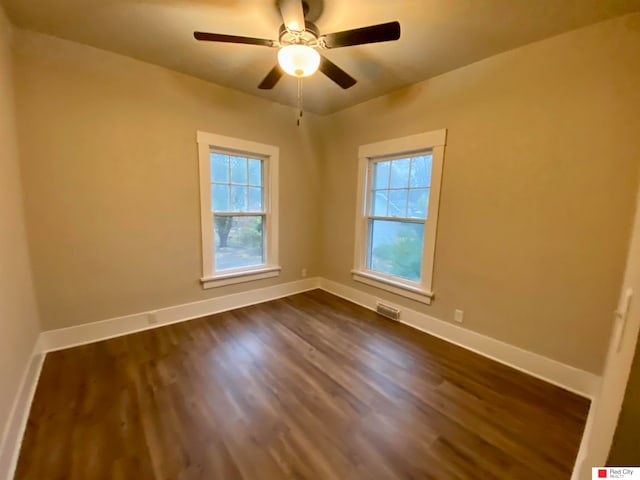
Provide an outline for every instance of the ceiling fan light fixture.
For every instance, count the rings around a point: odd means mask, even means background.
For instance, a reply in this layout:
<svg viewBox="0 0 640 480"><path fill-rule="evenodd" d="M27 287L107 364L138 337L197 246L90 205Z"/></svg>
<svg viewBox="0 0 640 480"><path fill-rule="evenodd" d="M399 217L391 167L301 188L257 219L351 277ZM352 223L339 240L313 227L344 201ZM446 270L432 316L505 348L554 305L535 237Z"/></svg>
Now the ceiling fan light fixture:
<svg viewBox="0 0 640 480"><path fill-rule="evenodd" d="M320 55L315 49L306 45L298 44L285 46L281 48L278 53L278 62L282 69L288 74L295 77L308 77L317 71L320 63Z"/></svg>
<svg viewBox="0 0 640 480"><path fill-rule="evenodd" d="M399 40L401 33L400 23L395 21L325 34L322 34L314 22L317 15L313 14L314 20L305 18L310 11L309 0L276 0L283 22L279 29L277 40L225 34L194 31L195 39L201 41L251 45L278 48L278 62L267 74L257 87L262 90L272 90L285 74L301 79L312 75L318 70L343 89L351 88L357 83L355 79L326 57L319 54L317 49L331 49ZM302 89L302 82L298 80L298 89Z"/></svg>

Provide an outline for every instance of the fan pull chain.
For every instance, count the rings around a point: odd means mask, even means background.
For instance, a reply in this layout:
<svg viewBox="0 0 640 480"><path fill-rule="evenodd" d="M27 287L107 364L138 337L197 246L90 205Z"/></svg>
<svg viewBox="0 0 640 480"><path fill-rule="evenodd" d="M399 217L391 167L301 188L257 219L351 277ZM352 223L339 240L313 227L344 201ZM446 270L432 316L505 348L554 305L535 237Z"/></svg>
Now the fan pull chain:
<svg viewBox="0 0 640 480"><path fill-rule="evenodd" d="M299 128L300 124L300 119L302 118L303 114L303 82L302 77L298 77L297 100L297 106L299 113L299 115L297 121L297 125Z"/></svg>

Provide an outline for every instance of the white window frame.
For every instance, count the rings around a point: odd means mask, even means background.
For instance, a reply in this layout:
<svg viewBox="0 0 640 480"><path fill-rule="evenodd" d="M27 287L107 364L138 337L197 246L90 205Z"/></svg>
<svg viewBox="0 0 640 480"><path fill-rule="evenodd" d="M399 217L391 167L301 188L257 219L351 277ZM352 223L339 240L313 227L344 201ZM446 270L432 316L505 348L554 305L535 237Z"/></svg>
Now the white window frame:
<svg viewBox="0 0 640 480"><path fill-rule="evenodd" d="M443 165L446 143L447 129L433 131L359 146L358 185L358 196L355 225L355 243L353 279L360 282L430 305L434 295L432 288L436 235ZM372 166L375 161L384 157L397 157L429 150L432 156L432 167L427 218L424 223L424 238L420 281L416 282L372 270L367 268L367 257L369 229L369 213L371 198Z"/></svg>
<svg viewBox="0 0 640 480"><path fill-rule="evenodd" d="M197 131L197 137L199 160L202 248L202 276L200 280L205 289L279 276L281 269L278 258L278 209L279 147L220 135ZM215 272L214 267L214 215L211 209L210 152L220 150L256 158L263 160L264 223L265 247L265 264L255 266Z"/></svg>

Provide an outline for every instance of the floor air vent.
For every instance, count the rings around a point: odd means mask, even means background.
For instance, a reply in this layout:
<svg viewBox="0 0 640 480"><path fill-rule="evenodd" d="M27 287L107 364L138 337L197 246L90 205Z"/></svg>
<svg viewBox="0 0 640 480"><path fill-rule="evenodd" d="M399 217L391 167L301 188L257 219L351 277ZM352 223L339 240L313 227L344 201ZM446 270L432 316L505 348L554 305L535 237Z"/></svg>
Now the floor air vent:
<svg viewBox="0 0 640 480"><path fill-rule="evenodd" d="M377 313L393 320L399 320L400 314L400 309L395 308L381 303L377 303L376 310Z"/></svg>

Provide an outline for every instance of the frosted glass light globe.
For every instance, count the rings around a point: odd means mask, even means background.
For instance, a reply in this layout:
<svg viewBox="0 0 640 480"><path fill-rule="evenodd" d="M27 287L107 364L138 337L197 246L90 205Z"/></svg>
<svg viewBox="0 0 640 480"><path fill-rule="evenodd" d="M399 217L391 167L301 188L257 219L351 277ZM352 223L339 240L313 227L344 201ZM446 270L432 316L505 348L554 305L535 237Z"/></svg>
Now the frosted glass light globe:
<svg viewBox="0 0 640 480"><path fill-rule="evenodd" d="M278 61L282 69L288 74L295 77L306 77L311 75L317 71L320 63L320 55L315 49L305 45L296 44L286 46L280 49L278 53Z"/></svg>

